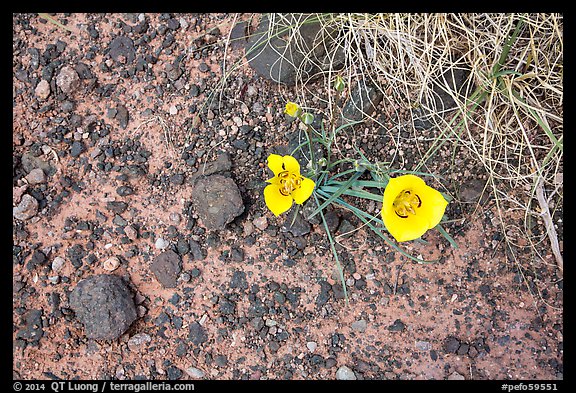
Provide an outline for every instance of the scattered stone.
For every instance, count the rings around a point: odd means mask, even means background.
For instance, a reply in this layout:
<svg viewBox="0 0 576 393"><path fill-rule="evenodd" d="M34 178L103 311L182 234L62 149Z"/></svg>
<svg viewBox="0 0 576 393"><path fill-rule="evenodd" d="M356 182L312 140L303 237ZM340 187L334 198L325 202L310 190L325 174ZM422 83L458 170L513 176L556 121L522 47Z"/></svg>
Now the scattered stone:
<svg viewBox="0 0 576 393"><path fill-rule="evenodd" d="M51 176L56 172L56 168L50 165L50 163L41 159L40 157L36 157L29 152L27 152L21 155L21 161L22 167L25 171L27 173L31 172L34 168L41 168L47 175Z"/></svg>
<svg viewBox="0 0 576 393"><path fill-rule="evenodd" d="M365 320L358 320L360 321L356 321L351 324L352 329L362 333L366 330L367 326L367 321Z"/></svg>
<svg viewBox="0 0 576 393"><path fill-rule="evenodd" d="M36 96L41 100L46 100L50 94L50 85L47 80L42 79L38 84L36 87L35 92Z"/></svg>
<svg viewBox="0 0 576 393"><path fill-rule="evenodd" d="M167 372L168 380L178 380L182 377L183 373L178 367L174 366L170 366L169 368L168 366Z"/></svg>
<svg viewBox="0 0 576 393"><path fill-rule="evenodd" d="M115 270L119 267L121 262L120 261L118 257L114 256L113 256L104 261L103 266L104 269L111 272Z"/></svg>
<svg viewBox="0 0 576 393"><path fill-rule="evenodd" d="M79 282L70 295L70 305L79 320L85 327L86 336L91 339L114 340L121 336L137 318L137 313L133 298L128 286L120 276L102 274L92 276Z"/></svg>
<svg viewBox="0 0 576 393"><path fill-rule="evenodd" d="M46 255L40 250L34 250L31 257L26 266L29 271L33 271L36 267L44 265L46 261Z"/></svg>
<svg viewBox="0 0 576 393"><path fill-rule="evenodd" d="M151 271L153 272L157 280L166 288L173 288L177 286L178 278L181 272L182 264L180 256L171 250L167 250L158 255L150 266Z"/></svg>
<svg viewBox="0 0 576 393"><path fill-rule="evenodd" d="M21 339L28 341L39 341L43 334L42 314L42 310L34 310L34 309L26 312L23 317L21 326L16 334L16 338Z"/></svg>
<svg viewBox="0 0 576 393"><path fill-rule="evenodd" d="M155 244L156 249L163 250L169 247L170 244L169 241L168 241L160 237L156 239Z"/></svg>
<svg viewBox="0 0 576 393"><path fill-rule="evenodd" d="M393 332L397 332L402 331L405 329L405 325L400 319L396 319L393 324L388 327L388 330Z"/></svg>
<svg viewBox="0 0 576 393"><path fill-rule="evenodd" d="M488 196L488 190L484 191L486 184L485 182L479 179L474 179L470 181L461 185L460 192L460 198L463 202L470 203L474 203L479 202L481 205L485 202Z"/></svg>
<svg viewBox="0 0 576 393"><path fill-rule="evenodd" d="M457 353L458 350L461 344L459 340L456 337L450 336L445 340L443 347L446 353Z"/></svg>
<svg viewBox="0 0 576 393"><path fill-rule="evenodd" d="M57 276L49 276L48 279L49 282L54 285L58 284L60 281L60 276L56 275Z"/></svg>
<svg viewBox="0 0 576 393"><path fill-rule="evenodd" d="M356 380L357 378L355 374L351 369L346 366L340 366L336 373L336 379L339 380Z"/></svg>
<svg viewBox="0 0 576 393"><path fill-rule="evenodd" d="M235 182L231 179L218 174L198 179L193 190L191 199L193 207L204 226L209 230L216 230L223 229L226 225L234 220L238 216L244 212L244 206L240 192Z"/></svg>
<svg viewBox="0 0 576 393"><path fill-rule="evenodd" d="M39 205L37 200L29 194L24 194L21 199L19 205L13 208L13 217L20 220L24 221L29 219L35 216L38 212Z"/></svg>
<svg viewBox="0 0 576 393"><path fill-rule="evenodd" d="M140 351L144 345L151 342L151 336L145 333L138 333L131 337L128 341L128 346L131 351Z"/></svg>
<svg viewBox="0 0 576 393"><path fill-rule="evenodd" d="M80 85L80 79L78 74L74 68L70 66L64 66L60 71L56 79L56 84L66 95L70 95L78 89Z"/></svg>
<svg viewBox="0 0 576 393"><path fill-rule="evenodd" d="M134 241L135 240L138 238L138 234L137 230L133 227L129 225L124 228L124 231L126 235L129 239Z"/></svg>
<svg viewBox="0 0 576 393"><path fill-rule="evenodd" d="M189 242L190 251L189 251L191 256L191 260L199 261L204 259L206 256L200 245L196 240L190 239Z"/></svg>
<svg viewBox="0 0 576 393"><path fill-rule="evenodd" d="M25 184L19 187L13 187L13 205L17 205L20 203L22 196L24 193L28 188L28 184Z"/></svg>
<svg viewBox="0 0 576 393"><path fill-rule="evenodd" d="M216 355L214 359L215 362L218 367L225 367L228 363L227 357L224 355Z"/></svg>
<svg viewBox="0 0 576 393"><path fill-rule="evenodd" d="M86 150L84 143L80 141L75 140L71 145L70 150L70 155L73 157L77 157L81 154Z"/></svg>
<svg viewBox="0 0 576 393"><path fill-rule="evenodd" d="M116 214L112 222L113 222L113 224L118 226L119 227L125 227L128 223L123 217L117 214Z"/></svg>
<svg viewBox="0 0 576 393"><path fill-rule="evenodd" d="M307 342L307 344L306 345L308 350L312 353L317 349L317 343L315 342Z"/></svg>
<svg viewBox="0 0 576 393"><path fill-rule="evenodd" d="M238 270L233 272L232 278L230 282L230 287L233 288L237 288L246 289L248 288L248 284L246 278L246 273L243 271Z"/></svg>
<svg viewBox="0 0 576 393"><path fill-rule="evenodd" d="M262 217L258 217L253 220L253 225L260 230L263 231L268 227L267 217L265 216L260 216Z"/></svg>
<svg viewBox="0 0 576 393"><path fill-rule="evenodd" d="M193 344L197 346L199 346L208 340L208 337L204 328L197 322L194 322L189 325L189 331L188 340Z"/></svg>
<svg viewBox="0 0 576 393"><path fill-rule="evenodd" d="M42 184L42 183L46 182L46 177L44 171L40 168L35 168L26 176L26 180L27 180L29 184L34 185Z"/></svg>
<svg viewBox="0 0 576 393"><path fill-rule="evenodd" d="M200 166L200 169L197 174L193 177L193 181L202 176L208 176L219 173L220 174L225 173L230 171L232 167L232 163L230 157L228 153L222 153L217 156L216 160L207 163Z"/></svg>
<svg viewBox="0 0 576 393"><path fill-rule="evenodd" d="M244 48L246 42L246 38L247 22L245 21L240 21L233 27L230 33L230 39L231 49L235 50Z"/></svg>
<svg viewBox="0 0 576 393"><path fill-rule="evenodd" d="M106 205L107 210L111 211L115 213L120 214L124 212L128 208L128 204L126 202L120 201L108 201ZM118 188L117 191L118 193Z"/></svg>
<svg viewBox="0 0 576 393"><path fill-rule="evenodd" d="M135 49L133 40L126 36L119 35L114 38L111 42L109 46L109 54L111 58L119 62L124 62L120 60L123 60L127 63L132 63L135 58Z"/></svg>
<svg viewBox="0 0 576 393"><path fill-rule="evenodd" d="M417 341L415 344L416 349L420 350L421 351L429 351L432 347L431 343L426 341Z"/></svg>
<svg viewBox="0 0 576 393"><path fill-rule="evenodd" d="M176 115L178 112L178 110L176 106L175 105L171 105L169 109L169 110L170 115Z"/></svg>
<svg viewBox="0 0 576 393"><path fill-rule="evenodd" d="M467 354L470 348L468 344L462 343L458 349L457 352L458 355L463 356Z"/></svg>
<svg viewBox="0 0 576 393"><path fill-rule="evenodd" d="M182 174L175 174L170 177L170 182L176 185L182 185L184 182L184 175Z"/></svg>
<svg viewBox="0 0 576 393"><path fill-rule="evenodd" d="M455 371L446 379L451 380L465 380L465 377L457 372Z"/></svg>
<svg viewBox="0 0 576 393"><path fill-rule="evenodd" d="M115 118L119 123L119 124L122 129L126 129L127 126L129 121L129 113L127 109L124 105L118 104L116 108L116 114Z"/></svg>
<svg viewBox="0 0 576 393"><path fill-rule="evenodd" d="M54 272L59 272L63 267L65 263L65 259L59 256L58 256L53 259L51 267Z"/></svg>
<svg viewBox="0 0 576 393"><path fill-rule="evenodd" d="M203 371L197 368L193 367L188 367L190 368L186 368L185 371L190 377L195 379L199 379L203 378L205 374L204 373Z"/></svg>

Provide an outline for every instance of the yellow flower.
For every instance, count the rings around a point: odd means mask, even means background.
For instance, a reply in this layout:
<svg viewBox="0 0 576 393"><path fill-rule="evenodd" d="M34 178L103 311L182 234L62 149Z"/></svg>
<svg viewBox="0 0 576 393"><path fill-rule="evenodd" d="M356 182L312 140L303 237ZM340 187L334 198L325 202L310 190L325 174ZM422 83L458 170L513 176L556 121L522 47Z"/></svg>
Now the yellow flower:
<svg viewBox="0 0 576 393"><path fill-rule="evenodd" d="M419 238L428 230L438 225L443 216L448 203L440 192L430 187L420 178L414 175L405 175L390 179L383 196L382 217L385 226L391 235L399 242L409 241Z"/></svg>
<svg viewBox="0 0 576 393"><path fill-rule="evenodd" d="M299 105L295 103L289 101L286 105L285 108L284 113L287 114L292 117L298 117L301 113L302 111Z"/></svg>
<svg viewBox="0 0 576 393"><path fill-rule="evenodd" d="M276 176L266 182L272 183L264 188L264 195L266 206L277 216L285 212L291 208L293 202L300 204L304 203L311 195L315 186L315 182L307 178L300 175L300 166L298 162L294 157L287 155L283 156L272 154L268 157L268 166Z"/></svg>

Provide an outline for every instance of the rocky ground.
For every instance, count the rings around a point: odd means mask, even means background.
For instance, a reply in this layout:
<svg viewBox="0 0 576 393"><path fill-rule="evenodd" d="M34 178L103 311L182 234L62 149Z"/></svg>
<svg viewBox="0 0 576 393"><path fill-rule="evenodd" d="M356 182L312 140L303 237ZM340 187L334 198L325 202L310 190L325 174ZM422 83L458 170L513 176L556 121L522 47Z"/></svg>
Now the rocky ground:
<svg viewBox="0 0 576 393"><path fill-rule="evenodd" d="M446 214L457 221L445 226L460 246L455 250L436 230L427 232L424 243L412 242L403 246L408 252L439 263L417 264L394 252L347 211L336 209L327 212L344 268L350 302L346 304L323 225L298 217L292 227L290 213L276 218L266 208L261 194L269 175L265 163L269 153L278 152L296 135L299 127L282 113L285 101L296 98L295 88L266 80L244 61L244 27L256 27L258 20L250 15L210 14L54 14L61 27L35 14L13 14L13 377L20 379L320 379L563 379L563 282L548 251L548 261L535 261L528 248L513 250L528 267L508 261L494 201L482 191L486 180L462 151L458 157L462 171L447 174L447 161L440 157L429 167L450 179L447 191L455 197ZM341 154L353 154L352 145L360 145L368 158L394 161L400 169L411 169L416 154L434 135L434 129L402 130L399 140L406 143L392 150L387 130L368 120L362 126L342 133ZM372 109L384 126L398 122L380 96L381 103ZM239 63L222 85L222 70ZM375 214L381 206L375 202L362 206ZM320 83L315 90L319 97L326 92ZM421 145L411 143L416 131ZM322 101L310 98L323 111Z"/></svg>

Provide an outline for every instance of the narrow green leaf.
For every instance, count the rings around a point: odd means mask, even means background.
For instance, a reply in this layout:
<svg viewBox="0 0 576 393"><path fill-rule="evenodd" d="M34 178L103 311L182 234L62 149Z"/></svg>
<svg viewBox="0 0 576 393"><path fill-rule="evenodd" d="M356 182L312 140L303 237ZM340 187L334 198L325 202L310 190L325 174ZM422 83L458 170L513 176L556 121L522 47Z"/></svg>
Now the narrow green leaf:
<svg viewBox="0 0 576 393"><path fill-rule="evenodd" d="M319 207L308 216L308 218L312 218L313 217L321 211L327 206L336 198L346 191L349 187L351 183L353 183L361 174L362 176L362 172L356 172L348 181L338 188L336 192L335 192Z"/></svg>
<svg viewBox="0 0 576 393"><path fill-rule="evenodd" d="M378 202L382 202L382 195L377 195L364 190L352 189L347 189L342 194L361 198L369 200L373 200ZM333 194L340 189L334 186L321 186L321 190L329 194Z"/></svg>
<svg viewBox="0 0 576 393"><path fill-rule="evenodd" d="M69 28L50 16L49 14L45 13L38 13L39 16L44 19L50 22L58 27L63 29L72 33L74 33L74 31Z"/></svg>

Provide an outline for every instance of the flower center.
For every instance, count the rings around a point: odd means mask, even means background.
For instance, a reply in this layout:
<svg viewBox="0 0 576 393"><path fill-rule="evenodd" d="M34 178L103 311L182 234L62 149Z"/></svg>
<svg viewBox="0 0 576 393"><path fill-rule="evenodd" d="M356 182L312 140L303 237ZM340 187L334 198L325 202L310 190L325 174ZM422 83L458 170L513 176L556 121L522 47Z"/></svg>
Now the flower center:
<svg viewBox="0 0 576 393"><path fill-rule="evenodd" d="M396 215L402 218L408 218L410 214L416 215L416 208L420 208L422 203L419 196L409 190L403 190L396 198L393 203L393 205Z"/></svg>
<svg viewBox="0 0 576 393"><path fill-rule="evenodd" d="M287 172L289 171L283 171L278 176L280 180L280 193L285 196L289 195L295 190L301 187L301 183L302 179L301 176L297 175L298 174Z"/></svg>

